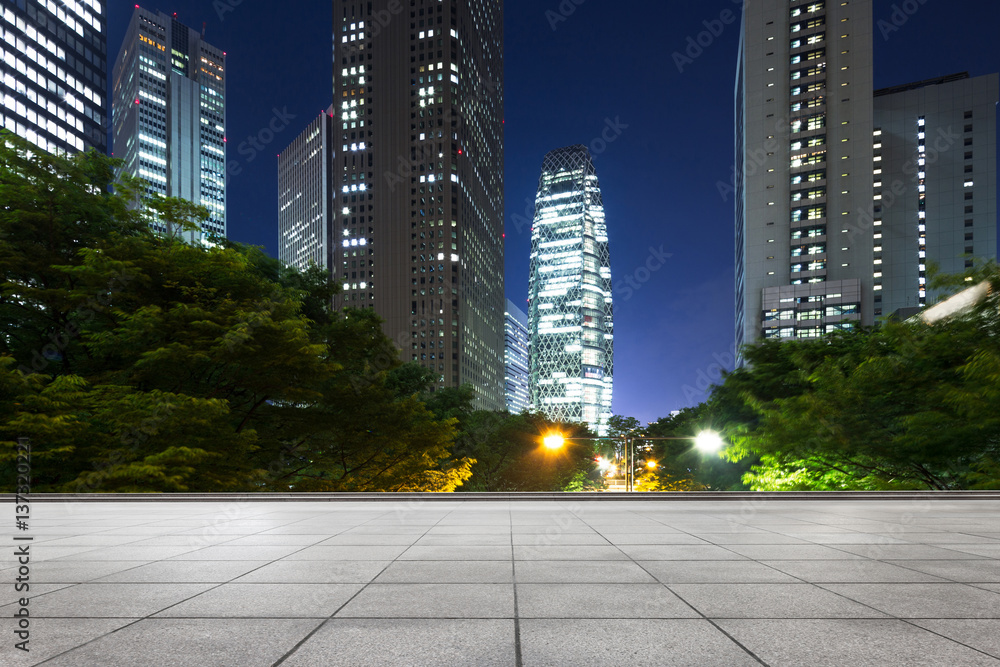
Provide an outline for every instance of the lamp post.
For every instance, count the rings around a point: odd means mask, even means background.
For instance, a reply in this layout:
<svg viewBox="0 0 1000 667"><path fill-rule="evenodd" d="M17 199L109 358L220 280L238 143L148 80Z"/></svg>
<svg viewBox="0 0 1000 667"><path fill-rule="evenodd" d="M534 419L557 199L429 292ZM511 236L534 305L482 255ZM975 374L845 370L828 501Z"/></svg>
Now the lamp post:
<svg viewBox="0 0 1000 667"><path fill-rule="evenodd" d="M695 440L695 446L704 452L718 451L723 445L722 437L712 431L704 431L695 436L655 437L621 435L620 440L616 438L598 437L594 438L584 437L566 437L558 433L549 433L543 437L543 443L546 448L552 450L559 450L567 440L586 440L590 441L603 440L622 443L623 465L625 480L625 492L634 492L635 440Z"/></svg>
<svg viewBox="0 0 1000 667"><path fill-rule="evenodd" d="M632 441L631 476L626 471L626 491L634 491L634 478L635 440L695 440L695 446L702 451L707 453L719 451L724 444L722 438L716 433L712 431L703 431L696 436L653 437L641 436L634 436L630 438L626 435L621 436L627 441L624 448L628 452L628 440Z"/></svg>

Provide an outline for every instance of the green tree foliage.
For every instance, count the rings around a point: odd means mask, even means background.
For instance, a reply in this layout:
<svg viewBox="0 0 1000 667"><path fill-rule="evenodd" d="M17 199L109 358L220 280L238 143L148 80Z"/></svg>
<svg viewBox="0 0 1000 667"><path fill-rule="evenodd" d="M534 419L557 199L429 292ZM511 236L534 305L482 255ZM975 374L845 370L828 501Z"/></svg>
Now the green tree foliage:
<svg viewBox="0 0 1000 667"><path fill-rule="evenodd" d="M0 297L0 475L11 485L12 443L18 436L33 438L35 491L390 490L451 491L469 477L472 461L451 457L456 422L437 416L420 400L430 378L417 375L404 380L397 351L372 314L364 311L333 312L329 305L336 288L321 270L292 271L256 250L218 238L214 244L188 245L174 236L157 237L149 231L150 215L177 233L194 228L208 212L181 200L159 199L134 207L142 183L119 182L111 194L115 162L93 152L69 157L40 154L10 134L1 134L0 145L0 265L3 269Z"/></svg>
<svg viewBox="0 0 1000 667"><path fill-rule="evenodd" d="M568 438L585 438L591 435L583 426L553 422L540 414L525 412L515 416L505 412L474 411L462 420L462 430L456 445L456 452L476 461L472 469L472 477L460 490L501 492L522 491L572 491L595 490L603 488L595 463L595 441L567 439L562 449L553 451L542 446L542 439L546 434L559 432Z"/></svg>
<svg viewBox="0 0 1000 667"><path fill-rule="evenodd" d="M732 491L746 489L741 478L749 470L749 464L728 461L718 454L702 452L695 447L695 439L700 432L707 431L717 432L725 438L728 432L727 410L720 400L715 399L694 407L681 410L678 414L653 422L646 427L644 434L651 437L684 438L673 440L650 440L643 443L650 451L641 451L637 459L637 465L651 459L656 462L658 468L645 474L655 480L659 490L671 491L686 490L715 490Z"/></svg>
<svg viewBox="0 0 1000 667"><path fill-rule="evenodd" d="M974 310L931 325L919 321L887 322L877 327L844 332L816 341L765 341L745 350L749 366L729 375L720 389L725 398L739 397L753 415L728 453L733 460L759 454L760 462L745 479L754 489L918 489L997 488L1000 484L1000 419L997 408L1000 403L1000 297L1000 274L994 265L985 265L970 277L951 281L962 288L986 279L993 285L992 296Z"/></svg>

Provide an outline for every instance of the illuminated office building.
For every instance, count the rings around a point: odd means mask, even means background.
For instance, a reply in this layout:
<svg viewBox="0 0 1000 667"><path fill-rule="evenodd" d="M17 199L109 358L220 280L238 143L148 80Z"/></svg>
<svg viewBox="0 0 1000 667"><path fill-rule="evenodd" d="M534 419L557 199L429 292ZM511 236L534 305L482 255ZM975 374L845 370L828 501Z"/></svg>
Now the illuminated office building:
<svg viewBox="0 0 1000 667"><path fill-rule="evenodd" d="M968 254L996 258L996 75L971 79L965 74L873 91L872 1L830 2L823 0L764 0L745 4L736 83L736 162L732 187L736 200L736 341L738 348L764 338L815 338L860 325L870 325L900 309L925 307L933 298L927 283L927 264L935 262L948 272L964 270Z"/></svg>
<svg viewBox="0 0 1000 667"><path fill-rule="evenodd" d="M528 323L526 314L508 299L506 303L505 324L505 359L506 381L506 408L509 413L518 414L527 409L529 402L529 352Z"/></svg>
<svg viewBox="0 0 1000 667"><path fill-rule="evenodd" d="M334 122L332 107L316 117L307 127L278 157L279 215L279 261L303 271L311 264L329 270L333 265L333 254L341 244L341 239L336 237L333 224L336 217L333 210L333 196L331 183L334 155L333 145Z"/></svg>
<svg viewBox="0 0 1000 667"><path fill-rule="evenodd" d="M136 6L115 65L113 75L113 120L114 156L124 161L122 171L147 180L149 196L178 197L209 208L209 218L202 226L202 233L224 236L226 232L225 53L204 41L203 35L162 12L156 13ZM154 223L154 228L160 233L175 233L162 224ZM188 234L188 240L197 240L198 234Z"/></svg>
<svg viewBox="0 0 1000 667"><path fill-rule="evenodd" d="M613 329L612 284L606 222L600 187L589 152L585 146L578 145L552 151L545 156L536 199L532 233L529 287L530 382L531 408L555 420L586 423L601 436L606 435L612 407L613 369Z"/></svg>
<svg viewBox="0 0 1000 667"><path fill-rule="evenodd" d="M343 288L336 305L373 308L384 321L384 331L402 350L400 358L420 364L439 377L434 389L469 384L476 390L476 408L504 410L503 159L503 10L499 0L411 0L333 0L333 107L336 156L332 173L334 225L341 243L333 258L333 275Z"/></svg>
<svg viewBox="0 0 1000 667"><path fill-rule="evenodd" d="M40 0L5 1L0 8L0 60L4 65L0 89L0 126L49 152L77 152L94 148L101 152L106 152L107 22L104 0L79 0L75 2L57 3Z"/></svg>

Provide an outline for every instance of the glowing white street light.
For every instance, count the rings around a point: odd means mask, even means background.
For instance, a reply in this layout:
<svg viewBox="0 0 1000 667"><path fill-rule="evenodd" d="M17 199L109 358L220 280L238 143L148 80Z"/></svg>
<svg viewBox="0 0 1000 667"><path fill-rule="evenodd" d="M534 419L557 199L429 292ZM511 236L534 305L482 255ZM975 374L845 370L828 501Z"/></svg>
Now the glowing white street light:
<svg viewBox="0 0 1000 667"><path fill-rule="evenodd" d="M695 442L696 447L702 451L708 453L717 452L723 448L723 440L717 433L710 431L703 431L696 437Z"/></svg>

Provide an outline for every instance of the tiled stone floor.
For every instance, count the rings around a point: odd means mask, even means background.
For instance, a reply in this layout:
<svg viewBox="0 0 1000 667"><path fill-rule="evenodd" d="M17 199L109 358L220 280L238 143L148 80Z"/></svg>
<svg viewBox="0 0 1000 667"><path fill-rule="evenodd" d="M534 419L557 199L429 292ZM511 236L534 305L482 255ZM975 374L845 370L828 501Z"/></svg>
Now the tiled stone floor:
<svg viewBox="0 0 1000 667"><path fill-rule="evenodd" d="M13 649L14 548L3 548L0 563L0 665L97 666L441 666L789 666L1000 666L1000 500L794 501L565 501L189 502L34 503L32 510L30 654Z"/></svg>

